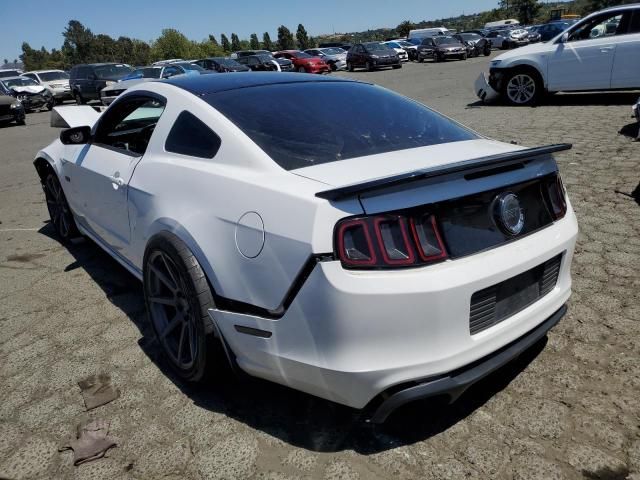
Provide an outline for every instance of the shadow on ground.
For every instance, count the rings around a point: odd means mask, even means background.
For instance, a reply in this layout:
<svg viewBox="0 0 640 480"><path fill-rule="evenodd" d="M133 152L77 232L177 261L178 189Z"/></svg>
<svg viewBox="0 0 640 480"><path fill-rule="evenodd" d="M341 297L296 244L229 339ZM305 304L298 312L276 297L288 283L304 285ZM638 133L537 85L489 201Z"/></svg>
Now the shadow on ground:
<svg viewBox="0 0 640 480"><path fill-rule="evenodd" d="M560 93L546 96L540 100L538 104L530 108L546 106L589 106L628 105L630 113L631 106L637 102L638 98L638 92L586 92L584 93ZM484 103L479 100L467 105L468 108L504 106L507 104L500 102Z"/></svg>
<svg viewBox="0 0 640 480"><path fill-rule="evenodd" d="M630 138L640 140L640 122L633 122L622 127L619 133Z"/></svg>
<svg viewBox="0 0 640 480"><path fill-rule="evenodd" d="M260 430L294 446L320 452L355 451L361 454L371 454L422 441L448 429L472 413L509 384L546 346L546 337L517 359L470 388L456 403L449 405L439 398L412 403L392 414L384 425L369 425L363 413L277 384L246 376L234 377L226 367L207 381L197 385L185 384L175 377L164 360L150 328L147 324L141 284L112 258L91 241L86 240L66 246L75 259L64 271L83 268L104 291L108 299L124 313L138 328L143 336L139 343L141 349L181 391L200 407L226 415L255 429ZM39 232L55 239L54 229L48 224ZM219 354L221 365L227 361Z"/></svg>

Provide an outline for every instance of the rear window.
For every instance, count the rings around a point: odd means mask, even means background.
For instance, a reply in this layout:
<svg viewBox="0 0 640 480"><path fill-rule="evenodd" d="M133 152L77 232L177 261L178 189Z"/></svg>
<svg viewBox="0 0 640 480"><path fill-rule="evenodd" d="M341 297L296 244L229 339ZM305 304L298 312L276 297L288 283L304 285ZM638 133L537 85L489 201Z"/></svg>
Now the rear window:
<svg viewBox="0 0 640 480"><path fill-rule="evenodd" d="M165 144L165 151L196 157L210 159L215 156L221 144L221 140L219 136L212 131L208 126L188 111L184 111L180 113L170 131Z"/></svg>
<svg viewBox="0 0 640 480"><path fill-rule="evenodd" d="M220 92L203 98L234 123L284 169L289 170L358 157L437 144L469 140L478 138L473 132L420 104L383 88L363 83L322 81L271 85Z"/></svg>

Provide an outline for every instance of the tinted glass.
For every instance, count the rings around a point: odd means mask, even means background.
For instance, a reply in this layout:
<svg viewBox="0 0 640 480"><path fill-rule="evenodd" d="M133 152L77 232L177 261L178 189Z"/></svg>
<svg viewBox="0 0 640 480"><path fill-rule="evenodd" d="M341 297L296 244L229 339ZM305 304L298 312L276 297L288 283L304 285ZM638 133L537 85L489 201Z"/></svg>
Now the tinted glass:
<svg viewBox="0 0 640 480"><path fill-rule="evenodd" d="M438 37L434 39L437 45L450 44L455 44L460 42L456 39L451 37Z"/></svg>
<svg viewBox="0 0 640 480"><path fill-rule="evenodd" d="M4 71L0 71L0 78L12 77L13 76L20 75L20 71L16 70L8 70Z"/></svg>
<svg viewBox="0 0 640 480"><path fill-rule="evenodd" d="M297 52L291 55L294 56L292 57L304 59L305 58L312 58L312 56L307 53L303 52Z"/></svg>
<svg viewBox="0 0 640 480"><path fill-rule="evenodd" d="M638 10L634 10L631 18L630 21L628 33L640 33L640 9L636 9Z"/></svg>
<svg viewBox="0 0 640 480"><path fill-rule="evenodd" d="M186 62L182 62L176 65L181 66L184 70L201 72L205 71L203 68L197 65L190 63Z"/></svg>
<svg viewBox="0 0 640 480"><path fill-rule="evenodd" d="M165 151L196 157L209 159L214 157L221 145L221 139L205 124L189 112L183 111L179 115L170 131L165 144Z"/></svg>
<svg viewBox="0 0 640 480"><path fill-rule="evenodd" d="M69 79L69 75L66 72L62 71L57 71L53 72L45 72L39 73L39 78L40 76L41 81L53 81L58 80Z"/></svg>
<svg viewBox="0 0 640 480"><path fill-rule="evenodd" d="M96 66L94 69L94 73L98 79L116 79L126 75L132 71L132 68L126 65L120 64L115 65L108 65Z"/></svg>
<svg viewBox="0 0 640 480"><path fill-rule="evenodd" d="M133 73L130 77L134 74L139 74L141 78L160 78L160 76L162 69L157 67L152 67L148 68L145 68L137 70Z"/></svg>
<svg viewBox="0 0 640 480"><path fill-rule="evenodd" d="M387 51L391 50L391 48L384 44L380 43L366 43L368 44L364 44L366 50L370 52L383 51L387 52Z"/></svg>
<svg viewBox="0 0 640 480"><path fill-rule="evenodd" d="M283 168L287 170L382 153L425 146L473 139L478 138L474 133L433 111L409 99L377 86L352 82L303 82L232 90L211 95L203 98L233 122ZM341 108L327 108L327 105L341 105Z"/></svg>
<svg viewBox="0 0 640 480"><path fill-rule="evenodd" d="M326 48L322 50L322 52L328 55L337 55L346 53L346 51L344 49L340 48Z"/></svg>

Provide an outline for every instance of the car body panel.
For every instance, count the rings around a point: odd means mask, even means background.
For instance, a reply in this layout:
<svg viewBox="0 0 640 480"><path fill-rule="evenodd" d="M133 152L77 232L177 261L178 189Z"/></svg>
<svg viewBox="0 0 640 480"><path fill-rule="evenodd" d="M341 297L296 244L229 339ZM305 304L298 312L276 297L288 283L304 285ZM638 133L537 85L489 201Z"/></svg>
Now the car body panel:
<svg viewBox="0 0 640 480"><path fill-rule="evenodd" d="M364 213L364 209L395 208L399 202L380 199L391 192L328 201L316 195L329 187L497 153L516 151L523 147L482 139L457 142L349 159L288 171L275 162L251 137L205 99L232 89L258 88L275 83L308 82L361 85L357 82L296 74L257 73L249 75L205 75L136 84L106 109L107 114L132 99L150 96L167 100L143 155L124 155L94 143L64 146L58 138L39 153L36 161L47 160L58 175L81 232L87 234L134 275L141 279L145 249L155 235L171 231L193 253L213 288L218 308L208 313L244 371L359 409L381 392L400 383L443 373L471 363L535 328L564 304L570 293L570 263L578 228L569 203L565 217L525 236L476 254L406 270L349 270L334 258L334 229L340 220ZM490 328L471 336L469 329L469 300L475 292L535 267L557 255L563 255L556 288L531 305ZM166 140L180 114L187 110L222 140L213 158L200 158L167 151ZM93 133L100 132L102 117L93 120L87 109L64 107L55 111L68 125L94 121ZM263 238L258 255L245 256L240 237ZM268 339L241 332L236 326L256 328L271 334ZM247 226L240 220L248 213L260 217L260 226ZM419 200L408 185L403 207ZM448 189L449 198L456 198L456 189ZM547 163L557 168L551 156Z"/></svg>

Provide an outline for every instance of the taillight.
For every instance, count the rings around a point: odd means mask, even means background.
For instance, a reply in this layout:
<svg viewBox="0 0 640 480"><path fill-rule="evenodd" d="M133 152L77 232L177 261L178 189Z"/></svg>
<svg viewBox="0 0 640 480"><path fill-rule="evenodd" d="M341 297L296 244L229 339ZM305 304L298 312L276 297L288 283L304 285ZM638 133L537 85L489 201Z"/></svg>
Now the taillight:
<svg viewBox="0 0 640 480"><path fill-rule="evenodd" d="M424 215L410 216L391 214L344 219L336 225L336 238L335 243L338 257L345 268L396 268L418 266L448 258L434 215Z"/></svg>
<svg viewBox="0 0 640 480"><path fill-rule="evenodd" d="M549 203L550 211L556 221L557 220L563 218L567 212L566 193L560 176L559 174L547 180L546 184L547 196Z"/></svg>

